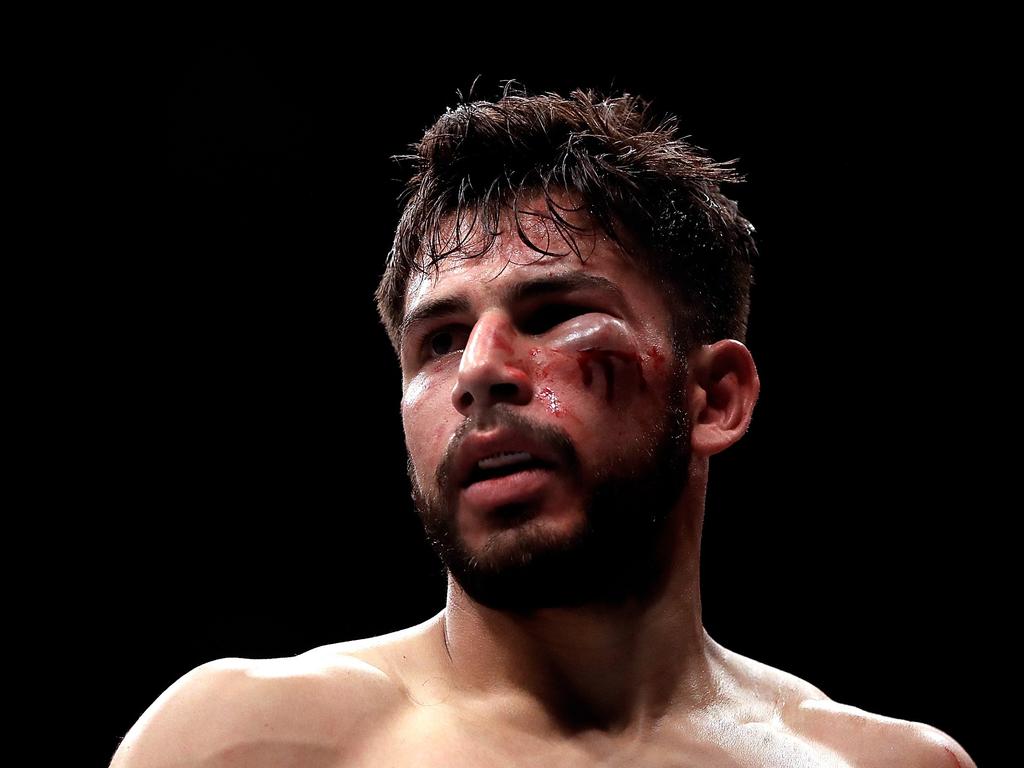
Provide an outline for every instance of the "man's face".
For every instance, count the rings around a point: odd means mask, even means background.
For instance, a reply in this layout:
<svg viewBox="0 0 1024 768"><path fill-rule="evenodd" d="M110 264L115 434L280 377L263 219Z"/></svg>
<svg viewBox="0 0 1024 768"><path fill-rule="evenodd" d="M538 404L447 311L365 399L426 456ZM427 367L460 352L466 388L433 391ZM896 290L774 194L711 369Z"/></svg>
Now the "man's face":
<svg viewBox="0 0 1024 768"><path fill-rule="evenodd" d="M666 523L688 480L690 430L685 408L686 360L674 350L669 299L600 231L575 235L582 262L547 219L520 217L533 243L566 256L544 256L524 245L513 226L505 226L491 249L480 258L443 260L439 274L414 275L406 295L406 319L433 304L436 309L408 327L402 343L403 418L413 499L429 540L453 578L473 600L492 609L528 613L538 609L600 603L614 604L650 593L666 569ZM504 452L508 466L487 456ZM477 240L466 246L476 253Z"/></svg>

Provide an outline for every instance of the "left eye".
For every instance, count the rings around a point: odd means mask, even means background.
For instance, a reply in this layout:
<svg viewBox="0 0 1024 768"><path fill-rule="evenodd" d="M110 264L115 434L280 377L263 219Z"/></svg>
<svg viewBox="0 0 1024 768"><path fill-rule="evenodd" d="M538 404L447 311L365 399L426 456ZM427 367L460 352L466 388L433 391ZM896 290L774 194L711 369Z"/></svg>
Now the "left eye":
<svg viewBox="0 0 1024 768"><path fill-rule="evenodd" d="M573 305L547 305L530 315L522 324L522 328L526 333L537 334L554 327L588 310L582 307Z"/></svg>

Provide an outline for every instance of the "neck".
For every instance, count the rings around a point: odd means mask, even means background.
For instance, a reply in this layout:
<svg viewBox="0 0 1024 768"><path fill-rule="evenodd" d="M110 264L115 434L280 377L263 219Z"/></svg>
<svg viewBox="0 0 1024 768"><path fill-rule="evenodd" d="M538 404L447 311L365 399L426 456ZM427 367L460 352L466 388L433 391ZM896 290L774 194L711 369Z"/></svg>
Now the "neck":
<svg viewBox="0 0 1024 768"><path fill-rule="evenodd" d="M440 622L451 684L468 700L483 707L497 706L514 718L518 726L535 733L548 732L564 737L589 731L640 738L654 731L662 719L706 706L716 689L717 647L702 625L699 576L700 538L707 473L697 471L673 512L667 542L666 572L655 594L645 602L630 601L611 607L606 605L542 610L528 617L492 610L473 601L449 578L447 605Z"/></svg>

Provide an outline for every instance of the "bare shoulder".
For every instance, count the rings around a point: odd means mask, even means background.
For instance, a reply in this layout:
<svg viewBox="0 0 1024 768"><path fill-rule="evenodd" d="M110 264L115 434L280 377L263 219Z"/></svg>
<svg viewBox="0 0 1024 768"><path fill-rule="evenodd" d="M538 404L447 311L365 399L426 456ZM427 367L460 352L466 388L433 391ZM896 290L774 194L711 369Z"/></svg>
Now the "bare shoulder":
<svg viewBox="0 0 1024 768"><path fill-rule="evenodd" d="M855 765L869 768L898 765L908 768L977 768L976 764L959 743L943 731L926 723L882 715L826 698L822 699L807 699L801 703L802 723L807 733L820 742L830 746L851 759Z"/></svg>
<svg viewBox="0 0 1024 768"><path fill-rule="evenodd" d="M764 700L774 701L780 718L788 730L798 737L821 745L858 768L977 768L974 761L957 741L941 730L925 723L877 714L858 707L834 701L815 685L795 675L730 651L721 649L735 669L742 670L746 684Z"/></svg>
<svg viewBox="0 0 1024 768"><path fill-rule="evenodd" d="M362 736L404 697L382 670L360 659L343 654L305 655L275 659L222 658L199 666L179 678L152 703L125 736L113 758L110 768L175 768L213 766L277 766L283 764L299 764L313 768L337 765Z"/></svg>
<svg viewBox="0 0 1024 768"><path fill-rule="evenodd" d="M385 634L321 646L306 652L303 656L312 659L329 659L341 656L359 660L379 670L401 691L417 688L425 677L435 673L439 661L438 650L440 646L442 611L419 624Z"/></svg>

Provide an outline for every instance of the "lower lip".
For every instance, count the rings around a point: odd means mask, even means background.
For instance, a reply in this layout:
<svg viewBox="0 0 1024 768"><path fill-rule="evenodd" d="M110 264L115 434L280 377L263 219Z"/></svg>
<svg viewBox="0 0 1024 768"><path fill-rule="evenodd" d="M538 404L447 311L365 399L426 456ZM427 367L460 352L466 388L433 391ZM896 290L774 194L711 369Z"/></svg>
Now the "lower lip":
<svg viewBox="0 0 1024 768"><path fill-rule="evenodd" d="M508 475L476 482L461 491L462 496L471 505L481 507L492 507L526 501L540 492L555 474L551 468L535 467Z"/></svg>

